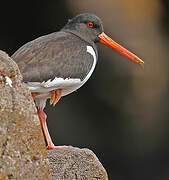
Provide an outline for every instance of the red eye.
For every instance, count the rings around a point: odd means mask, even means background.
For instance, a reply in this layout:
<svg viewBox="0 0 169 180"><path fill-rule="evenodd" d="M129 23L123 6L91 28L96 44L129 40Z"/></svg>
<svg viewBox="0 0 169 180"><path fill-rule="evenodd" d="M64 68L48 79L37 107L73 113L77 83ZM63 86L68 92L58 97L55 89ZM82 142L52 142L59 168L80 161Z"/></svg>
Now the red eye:
<svg viewBox="0 0 169 180"><path fill-rule="evenodd" d="M86 23L87 27L93 28L91 27L93 27L93 23L92 22L88 22Z"/></svg>

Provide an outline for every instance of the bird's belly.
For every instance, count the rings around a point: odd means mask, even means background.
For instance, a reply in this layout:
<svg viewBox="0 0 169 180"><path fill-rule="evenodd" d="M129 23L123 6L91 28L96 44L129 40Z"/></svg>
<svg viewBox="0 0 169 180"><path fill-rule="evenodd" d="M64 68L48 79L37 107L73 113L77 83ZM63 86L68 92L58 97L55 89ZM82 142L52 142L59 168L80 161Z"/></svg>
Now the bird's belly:
<svg viewBox="0 0 169 180"><path fill-rule="evenodd" d="M44 98L42 97L50 98L50 91L56 90L58 89L62 89L62 96L65 96L75 91L81 87L84 83L84 81L82 81L79 79L68 79L56 78L52 81L50 80L45 82L39 83L41 82L30 82L26 83L31 92L38 92L41 94L37 96L39 97L37 98Z"/></svg>

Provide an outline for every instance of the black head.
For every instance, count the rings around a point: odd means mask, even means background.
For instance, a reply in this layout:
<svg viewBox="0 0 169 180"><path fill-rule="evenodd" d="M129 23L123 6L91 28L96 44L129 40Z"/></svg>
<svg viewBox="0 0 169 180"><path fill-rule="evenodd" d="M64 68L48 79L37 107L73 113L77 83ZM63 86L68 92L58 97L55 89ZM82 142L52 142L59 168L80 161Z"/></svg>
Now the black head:
<svg viewBox="0 0 169 180"><path fill-rule="evenodd" d="M70 20L68 22L64 27L62 30L63 31L71 32L72 33L78 36L85 41L86 41L94 46L95 41L96 42L99 42L105 44L118 52L123 55L127 57L133 61L139 64L143 65L144 63L142 60L132 53L114 41L103 32L103 28L102 21L97 16L93 14L85 13L86 14L82 14L78 15Z"/></svg>
<svg viewBox="0 0 169 180"><path fill-rule="evenodd" d="M68 21L68 23L64 26L65 27L61 30L70 32L78 36L84 40L90 43L96 42L99 41L98 35L102 33L103 31L103 27L101 19L97 17L97 16L93 14L85 13L86 14L81 14L76 16Z"/></svg>

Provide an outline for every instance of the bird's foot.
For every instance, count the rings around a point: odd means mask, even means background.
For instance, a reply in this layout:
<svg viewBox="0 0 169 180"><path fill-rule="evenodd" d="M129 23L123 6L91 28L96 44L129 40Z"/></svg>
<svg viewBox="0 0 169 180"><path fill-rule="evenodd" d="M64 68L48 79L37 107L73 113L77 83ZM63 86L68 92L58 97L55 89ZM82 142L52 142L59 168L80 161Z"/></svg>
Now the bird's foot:
<svg viewBox="0 0 169 180"><path fill-rule="evenodd" d="M50 92L51 97L50 100L50 105L52 105L52 103L54 107L56 104L60 99L62 95L62 89L56 89L58 90L54 90Z"/></svg>
<svg viewBox="0 0 169 180"><path fill-rule="evenodd" d="M55 149L62 149L63 150L68 148L69 147L64 145L62 146L55 146L54 144L49 146L48 144L47 148L48 150Z"/></svg>

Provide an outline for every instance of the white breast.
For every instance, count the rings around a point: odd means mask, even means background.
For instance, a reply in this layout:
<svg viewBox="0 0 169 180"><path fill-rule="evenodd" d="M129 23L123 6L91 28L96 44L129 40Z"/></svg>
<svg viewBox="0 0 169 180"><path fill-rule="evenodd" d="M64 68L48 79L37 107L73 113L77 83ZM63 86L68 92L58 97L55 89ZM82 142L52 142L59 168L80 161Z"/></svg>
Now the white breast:
<svg viewBox="0 0 169 180"><path fill-rule="evenodd" d="M39 92L45 95L45 94L49 94L50 91L57 89L62 89L62 96L68 95L69 94L78 89L89 79L93 72L95 68L97 60L95 51L94 50L92 46L87 46L87 52L92 55L93 59L93 63L92 67L90 71L83 81L82 81L78 78L65 78L67 79L59 78L57 77L52 80L50 78L48 81L40 83L41 82L28 82L27 84L31 92Z"/></svg>
<svg viewBox="0 0 169 180"><path fill-rule="evenodd" d="M96 54L92 46L87 46L87 52L91 54L93 57L94 62L93 63L92 67L90 71L86 77L83 81L83 84L89 79L93 72L95 68L97 61Z"/></svg>

